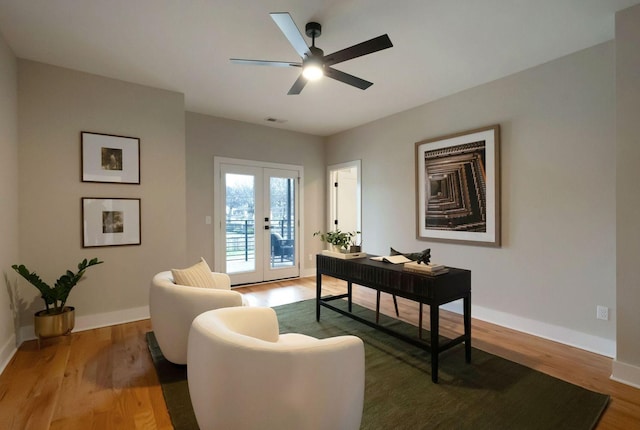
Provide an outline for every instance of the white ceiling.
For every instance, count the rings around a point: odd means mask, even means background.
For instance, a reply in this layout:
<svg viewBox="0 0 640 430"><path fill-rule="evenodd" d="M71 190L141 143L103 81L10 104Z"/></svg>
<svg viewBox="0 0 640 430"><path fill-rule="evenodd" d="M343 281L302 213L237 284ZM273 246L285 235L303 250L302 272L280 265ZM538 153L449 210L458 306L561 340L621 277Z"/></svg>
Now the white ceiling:
<svg viewBox="0 0 640 430"><path fill-rule="evenodd" d="M145 85L185 93L186 110L324 136L345 130L511 74L614 38L614 12L640 2L636 0L180 0L0 0L0 31L16 56ZM315 43L328 54L387 32L395 47L335 65L337 69L373 82L373 86L363 91L328 78L307 85L299 96L288 96L287 92L297 77L299 69L239 65L229 63L230 57L287 61L301 60L269 16L269 12L289 12L303 33L306 22L317 21L323 25L323 34ZM286 121L274 124L264 121L268 116Z"/></svg>

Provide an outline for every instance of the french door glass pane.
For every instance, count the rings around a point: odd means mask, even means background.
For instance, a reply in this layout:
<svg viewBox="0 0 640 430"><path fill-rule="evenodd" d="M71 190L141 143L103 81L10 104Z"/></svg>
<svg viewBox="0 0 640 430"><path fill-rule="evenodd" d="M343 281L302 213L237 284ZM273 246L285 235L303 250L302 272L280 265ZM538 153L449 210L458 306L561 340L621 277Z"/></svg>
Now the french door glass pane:
<svg viewBox="0 0 640 430"><path fill-rule="evenodd" d="M255 270L256 261L255 254L255 177L251 175L225 173L226 189L226 265L227 273L235 273Z"/></svg>
<svg viewBox="0 0 640 430"><path fill-rule="evenodd" d="M294 178L280 177L275 177L271 176L269 185L270 205L270 221L271 251L270 262L271 268L291 267L295 265L295 239L296 235L295 202L295 186L296 182Z"/></svg>

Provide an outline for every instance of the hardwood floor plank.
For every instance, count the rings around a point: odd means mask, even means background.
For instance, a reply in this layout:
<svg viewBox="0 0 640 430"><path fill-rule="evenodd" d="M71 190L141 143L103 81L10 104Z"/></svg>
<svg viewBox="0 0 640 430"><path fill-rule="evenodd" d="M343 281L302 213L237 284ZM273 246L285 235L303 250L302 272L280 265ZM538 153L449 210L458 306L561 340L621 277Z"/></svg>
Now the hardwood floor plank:
<svg viewBox="0 0 640 430"><path fill-rule="evenodd" d="M71 337L71 351L64 379L60 388L61 395L52 422L66 422L70 418L75 417L85 425L91 424L93 416L90 412L110 409L113 402L113 395L111 391L111 362L110 355L105 352L110 344L110 327L75 333Z"/></svg>
<svg viewBox="0 0 640 430"><path fill-rule="evenodd" d="M15 369L14 377L8 379L2 378L4 387L0 406L0 428L7 429L39 429L48 428L60 393L59 388L63 378L70 351L68 336L54 340L43 341L43 348L39 350L36 341L32 341L23 345L13 358L9 365ZM46 345L52 342L56 342L54 346Z"/></svg>
<svg viewBox="0 0 640 430"><path fill-rule="evenodd" d="M154 367L147 349L145 333L151 329L150 320L136 322L74 333L67 337L46 340L39 351L35 341L24 342L0 376L0 430L46 429L63 430L110 429L172 429L171 423ZM640 427L640 390L614 381L610 379L612 359L474 319L472 323L473 346L586 388L611 395L612 399L597 427L598 430L626 430ZM253 306L275 306L315 297L315 277L238 287ZM441 309L440 326L443 335L452 336L462 333L462 316ZM419 317L418 304L398 297L399 318L416 326ZM375 310L375 291L354 284L354 302ZM347 283L331 278L323 278L323 294L339 294L345 291ZM395 317L392 297L382 293L381 312ZM424 327L428 329L429 313L426 306L423 315Z"/></svg>

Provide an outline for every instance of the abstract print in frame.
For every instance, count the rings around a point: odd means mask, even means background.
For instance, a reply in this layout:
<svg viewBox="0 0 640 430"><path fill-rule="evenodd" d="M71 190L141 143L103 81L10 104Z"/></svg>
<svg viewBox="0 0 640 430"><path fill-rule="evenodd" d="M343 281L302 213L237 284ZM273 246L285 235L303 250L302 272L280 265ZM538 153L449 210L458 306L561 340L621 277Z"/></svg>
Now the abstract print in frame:
<svg viewBox="0 0 640 430"><path fill-rule="evenodd" d="M415 143L416 170L417 239L500 247L500 125L490 126L422 141Z"/></svg>
<svg viewBox="0 0 640 430"><path fill-rule="evenodd" d="M81 136L81 148L82 174L81 178L83 182L104 182L128 184L140 184L140 139L138 138L88 132L82 131Z"/></svg>
<svg viewBox="0 0 640 430"><path fill-rule="evenodd" d="M141 217L140 206L141 198L96 198L81 198L82 204L82 248L93 247L135 245L141 245Z"/></svg>

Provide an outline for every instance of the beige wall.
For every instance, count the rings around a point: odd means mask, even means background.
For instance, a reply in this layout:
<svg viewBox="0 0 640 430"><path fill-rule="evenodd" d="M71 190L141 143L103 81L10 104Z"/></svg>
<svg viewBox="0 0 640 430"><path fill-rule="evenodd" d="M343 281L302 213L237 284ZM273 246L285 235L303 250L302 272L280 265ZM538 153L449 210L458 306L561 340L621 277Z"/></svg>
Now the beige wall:
<svg viewBox="0 0 640 430"><path fill-rule="evenodd" d="M613 374L614 378L624 380L634 380L636 386L640 387L640 344L639 340L640 316L640 274L638 270L640 259L640 227L638 223L640 216L640 193L638 193L640 154L640 49L640 5L618 12L616 16L616 93L617 175L616 179L617 239L616 245L617 265L617 351Z"/></svg>
<svg viewBox="0 0 640 430"><path fill-rule="evenodd" d="M17 119L17 62L15 57L0 35L0 211L0 271L2 275L0 291L0 373L16 347L14 320L9 291L14 291L16 282L15 272L11 269L11 265L16 263L18 258L18 142Z"/></svg>
<svg viewBox="0 0 640 430"><path fill-rule="evenodd" d="M20 262L36 272L47 282L53 282L68 268L74 268L82 258L99 257L105 264L90 269L85 278L71 293L68 304L75 306L78 319L76 327L83 328L93 325L104 325L148 316L148 290L151 277L158 271L185 264L186 240L185 131L183 95L21 59L18 64L19 170ZM141 185L134 185L80 182L80 131L89 131L141 138ZM141 246L123 246L82 249L81 244L81 197L141 198L141 221L142 242ZM21 321L24 326L32 323L32 312L42 307L42 301L36 297L36 290L25 282L21 282L21 290L27 298L28 306L22 309Z"/></svg>
<svg viewBox="0 0 640 430"><path fill-rule="evenodd" d="M389 245L406 251L431 247L434 261L473 270L473 316L616 357L614 378L639 382L640 352L637 340L639 294L635 260L639 254L637 216L640 203L634 187L638 180L638 90L640 6L617 14L616 40L328 138L326 152L323 138L185 112L183 95L24 60L17 61L4 42L0 40L0 215L0 267L14 281L10 265L20 261L50 282L85 257L97 256L106 263L93 269L71 295L70 304L78 307L78 328L115 323L146 316L149 279L155 272L192 262L201 256L213 261L214 228L204 222L205 215L213 215L213 156L304 165L304 264L311 267L306 257L319 251L323 246L308 233L325 227L325 165L362 159L363 207L363 236L366 252L387 253ZM416 241L414 237L414 141L496 123L502 125L502 247L497 249ZM142 246L82 249L80 245L80 197L138 197L142 199ZM80 130L141 137L142 185L89 184L80 182ZM0 369L13 347L12 314L6 289L0 290ZM18 290L25 300L20 307L22 328L31 325L31 313L42 306L34 288L21 281ZM595 305L609 306L611 321L595 320Z"/></svg>
<svg viewBox="0 0 640 430"><path fill-rule="evenodd" d="M303 191L304 195L303 218L304 230L307 234L302 239L303 251L302 256L303 268L310 265L308 255L317 253L322 249L321 242L313 239L309 233L323 228L325 213L325 164L323 138L315 136L187 112L186 117L187 173L187 231L188 261L197 261L202 255L213 267L214 257L214 225L205 225L205 216L214 216L214 156L284 164L301 165L304 169L304 178Z"/></svg>
<svg viewBox="0 0 640 430"><path fill-rule="evenodd" d="M614 42L608 42L557 60L331 137L327 149L327 164L362 159L363 233L364 251L371 253L388 253L390 246L400 250L415 251L430 247L433 261L472 270L473 316L612 356L615 351L615 322L617 318L615 296L615 141ZM423 242L415 239L414 143L420 140L498 123L502 128L502 248ZM596 320L596 304L610 307L611 321Z"/></svg>

